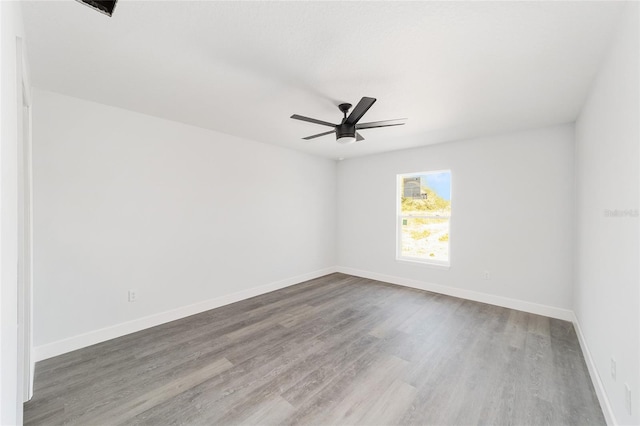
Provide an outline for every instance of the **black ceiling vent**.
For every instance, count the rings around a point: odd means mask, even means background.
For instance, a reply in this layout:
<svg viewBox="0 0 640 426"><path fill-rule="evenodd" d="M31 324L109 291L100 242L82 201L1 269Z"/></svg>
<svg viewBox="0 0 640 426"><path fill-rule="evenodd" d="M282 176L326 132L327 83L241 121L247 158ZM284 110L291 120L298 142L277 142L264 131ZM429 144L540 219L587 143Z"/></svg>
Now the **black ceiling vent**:
<svg viewBox="0 0 640 426"><path fill-rule="evenodd" d="M107 15L111 17L116 6L117 0L76 0L93 8L98 11Z"/></svg>

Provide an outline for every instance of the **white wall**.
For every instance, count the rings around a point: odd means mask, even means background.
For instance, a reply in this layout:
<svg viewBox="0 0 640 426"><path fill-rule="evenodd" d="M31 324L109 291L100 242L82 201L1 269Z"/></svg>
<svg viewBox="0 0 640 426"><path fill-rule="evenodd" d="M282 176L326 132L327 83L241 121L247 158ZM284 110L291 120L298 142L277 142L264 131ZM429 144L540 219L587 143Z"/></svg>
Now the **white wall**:
<svg viewBox="0 0 640 426"><path fill-rule="evenodd" d="M573 186L573 129L570 125L549 128L431 146L342 161L338 166L339 255L338 261L343 270L358 274L372 273L398 283L415 283L434 290L565 318L571 305ZM396 260L396 174L449 168L452 172L451 265L449 270ZM490 280L483 280L484 270L490 271Z"/></svg>
<svg viewBox="0 0 640 426"><path fill-rule="evenodd" d="M640 74L639 57L638 3L631 3L619 28L619 32L593 86L592 90L576 124L577 240L574 309L592 359L617 422L621 424L640 424L640 365L639 246L640 220L637 216L605 217L605 210L637 210L639 206L639 142L640 138L639 79ZM625 409L624 383L629 383L633 397L632 416ZM610 360L612 356L617 360L617 381L610 376Z"/></svg>
<svg viewBox="0 0 640 426"><path fill-rule="evenodd" d="M0 425L20 424L22 420L22 396L21 365L18 361L18 327L17 246L18 178L18 129L21 117L18 106L22 99L17 89L18 73L16 37L23 37L21 7L19 3L1 1L0 6L0 37L1 49L0 88L1 97L0 112L0 169L1 173L0 202L0 319L1 323L0 340Z"/></svg>
<svg viewBox="0 0 640 426"><path fill-rule="evenodd" d="M296 278L335 265L335 162L260 143L49 92L35 90L33 112L34 224L34 312L36 348L86 333L286 279ZM138 302L127 301L127 289L138 290Z"/></svg>

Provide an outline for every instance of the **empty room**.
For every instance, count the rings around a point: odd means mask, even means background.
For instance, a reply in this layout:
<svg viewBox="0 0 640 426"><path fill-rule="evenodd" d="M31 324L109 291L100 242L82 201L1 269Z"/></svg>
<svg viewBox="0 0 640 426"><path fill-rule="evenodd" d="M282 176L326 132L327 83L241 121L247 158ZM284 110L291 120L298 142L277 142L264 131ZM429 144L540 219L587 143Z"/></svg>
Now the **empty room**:
<svg viewBox="0 0 640 426"><path fill-rule="evenodd" d="M640 3L635 1L136 1L61 0L0 2L0 133L0 320L0 425L640 425Z"/></svg>

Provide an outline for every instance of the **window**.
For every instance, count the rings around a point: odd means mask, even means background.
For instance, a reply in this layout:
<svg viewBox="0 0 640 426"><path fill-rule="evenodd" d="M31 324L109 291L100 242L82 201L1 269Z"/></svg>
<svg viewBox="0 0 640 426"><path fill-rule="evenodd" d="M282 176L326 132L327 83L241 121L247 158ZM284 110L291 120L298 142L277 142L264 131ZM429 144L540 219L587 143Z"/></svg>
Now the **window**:
<svg viewBox="0 0 640 426"><path fill-rule="evenodd" d="M397 197L397 259L414 261L443 266L449 266L450 229L451 205L451 171L434 171L397 175L398 188Z"/></svg>

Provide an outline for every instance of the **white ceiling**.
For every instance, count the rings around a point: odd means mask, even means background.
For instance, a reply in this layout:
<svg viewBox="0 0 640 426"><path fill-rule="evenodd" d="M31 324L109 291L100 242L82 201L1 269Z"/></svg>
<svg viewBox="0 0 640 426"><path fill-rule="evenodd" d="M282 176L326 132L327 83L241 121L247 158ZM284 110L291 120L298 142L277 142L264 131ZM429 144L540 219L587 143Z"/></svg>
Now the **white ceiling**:
<svg viewBox="0 0 640 426"><path fill-rule="evenodd" d="M49 90L331 158L350 157L527 128L571 122L577 117L625 4L618 2L179 2L120 0L111 19L73 0L25 3L24 10L28 51L34 86ZM379 99L361 121L408 118L406 126L360 131L367 140L349 146L338 145L332 135L306 142L300 138L330 129L288 118L295 113L337 123L342 116L336 105L342 102L356 103L364 95Z"/></svg>

